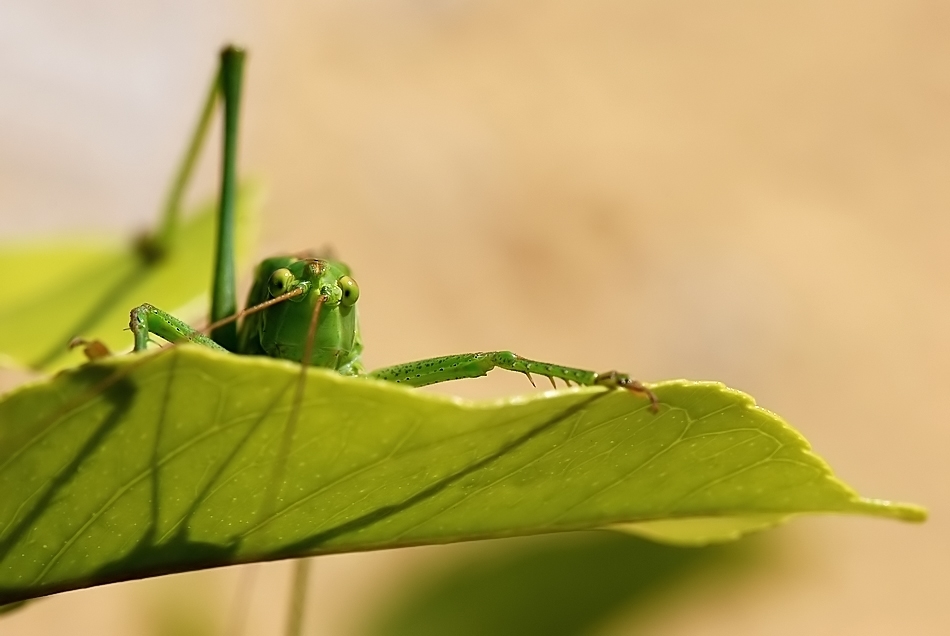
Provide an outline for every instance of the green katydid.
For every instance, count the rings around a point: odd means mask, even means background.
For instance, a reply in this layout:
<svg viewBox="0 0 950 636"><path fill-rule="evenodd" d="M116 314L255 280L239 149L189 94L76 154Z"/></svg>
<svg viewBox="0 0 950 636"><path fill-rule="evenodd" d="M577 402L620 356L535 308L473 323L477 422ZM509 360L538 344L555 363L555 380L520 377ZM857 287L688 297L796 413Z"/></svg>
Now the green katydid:
<svg viewBox="0 0 950 636"><path fill-rule="evenodd" d="M220 201L218 239L209 336L148 303L132 310L130 324L137 352L146 349L151 333L173 343L189 341L211 348L240 354L265 355L297 361L307 365L333 369L344 375L362 375L417 387L458 379L483 376L495 367L525 374L533 384L532 373L547 377L553 385L556 377L568 383L626 389L646 396L656 411L656 399L652 392L638 381L616 371L601 373L523 358L508 351L457 354L396 365L365 373L360 358L362 347L357 316L359 288L345 263L306 255L270 257L258 265L244 311L237 312L233 250L233 235L238 119L245 53L229 46L222 51L220 69L209 101L205 107L197 135L205 131L215 93L221 96L224 108L224 146ZM196 137L176 185L184 184L199 141ZM160 241L146 242L153 251L161 252ZM166 222L163 228L174 227L174 222Z"/></svg>
<svg viewBox="0 0 950 636"><path fill-rule="evenodd" d="M452 355L390 366L366 373L361 362L362 345L357 315L359 288L344 262L307 255L290 255L267 258L257 266L244 311L237 311L234 257L233 252L238 118L245 52L230 46L221 51L220 66L188 152L176 179L162 230L153 237L141 240L144 255L159 258L172 239L181 196L219 94L224 106L224 142L216 256L212 294L211 327L198 331L183 321L147 303L137 307L130 312L130 328L134 336L134 351L145 351L153 334L173 343L191 342L221 351L250 355L264 355L301 362L302 366L328 367L344 375L365 376L417 387L456 379L480 377L496 367L522 373L534 384L532 374L580 385L595 385L632 391L649 398L651 410L657 411L657 398L649 389L626 374L613 371L601 373L523 358L507 350ZM295 570L288 634L299 634L307 574L306 564L298 560ZM286 427L281 455L287 456L302 394L301 383ZM269 492L262 513L267 513L276 500L276 491ZM279 489L283 476L274 474L270 488Z"/></svg>

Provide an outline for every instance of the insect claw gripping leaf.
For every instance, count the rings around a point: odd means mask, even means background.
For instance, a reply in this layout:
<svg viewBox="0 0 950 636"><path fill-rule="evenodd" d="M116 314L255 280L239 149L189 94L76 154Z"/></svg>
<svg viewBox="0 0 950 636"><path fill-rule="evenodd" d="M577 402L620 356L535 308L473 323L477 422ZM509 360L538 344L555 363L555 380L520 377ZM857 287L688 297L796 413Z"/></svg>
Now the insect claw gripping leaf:
<svg viewBox="0 0 950 636"><path fill-rule="evenodd" d="M71 340L68 344L68 349L73 349L79 347L83 347L83 352L89 361L93 361L110 357L112 354L108 347L101 340L87 340L83 338L77 337Z"/></svg>
<svg viewBox="0 0 950 636"><path fill-rule="evenodd" d="M627 374L620 373L616 371L609 371L598 375L594 383L603 386L619 388L624 388L648 397L651 403L651 411L655 413L658 412L658 400L655 394L638 380L630 378Z"/></svg>

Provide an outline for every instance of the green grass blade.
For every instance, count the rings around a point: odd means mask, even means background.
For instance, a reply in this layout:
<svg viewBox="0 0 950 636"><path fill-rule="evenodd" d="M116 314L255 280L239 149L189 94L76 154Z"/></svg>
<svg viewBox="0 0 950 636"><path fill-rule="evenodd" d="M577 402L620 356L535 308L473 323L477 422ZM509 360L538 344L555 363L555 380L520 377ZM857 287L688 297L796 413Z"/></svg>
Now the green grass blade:
<svg viewBox="0 0 950 636"><path fill-rule="evenodd" d="M921 508L862 498L834 476L798 433L743 394L715 383L666 382L653 386L662 404L659 414L652 413L642 396L588 387L489 402L463 402L364 378L347 378L326 370L309 369L304 399L289 457L277 457L300 367L284 361L219 354L190 346L145 356L128 356L67 372L7 395L0 407L0 602L107 582L227 564L308 555L646 523L652 536L687 543L720 540L749 529L748 518L771 522L789 515L814 512L867 514L916 521L925 518ZM722 519L732 534L702 528L708 519ZM285 482L270 488L278 473Z"/></svg>

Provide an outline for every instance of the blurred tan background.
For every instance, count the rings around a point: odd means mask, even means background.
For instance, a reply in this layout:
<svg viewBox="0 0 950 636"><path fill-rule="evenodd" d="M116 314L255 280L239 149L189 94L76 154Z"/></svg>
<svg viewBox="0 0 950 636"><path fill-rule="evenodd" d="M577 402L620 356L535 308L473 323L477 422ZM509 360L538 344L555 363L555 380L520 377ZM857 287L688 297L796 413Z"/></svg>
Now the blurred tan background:
<svg viewBox="0 0 950 636"><path fill-rule="evenodd" d="M950 380L950 220L950 5L944 2L881 0L865 2L750 2L386 0L215 3L11 2L0 4L0 236L5 239L71 231L132 232L153 220L193 122L220 44L231 39L250 48L241 165L269 186L259 254L331 244L354 267L359 284L369 367L438 354L499 348L579 366L628 369L642 379L718 379L750 393L803 432L840 475L866 495L927 504L933 517L922 527L862 518L804 518L770 534L769 566L727 581L707 576L636 616L617 613L598 634L950 634L950 425L946 395ZM0 620L0 634L159 634L161 619L187 606L214 630L226 624L240 576L234 568L59 595ZM359 635L371 611L418 578L492 546L468 545L317 559L308 620L308 634ZM258 567L244 634L278 633L284 612L285 563ZM522 378L503 376L442 387L442 392L481 397L529 391ZM195 194L213 193L217 156L210 153Z"/></svg>

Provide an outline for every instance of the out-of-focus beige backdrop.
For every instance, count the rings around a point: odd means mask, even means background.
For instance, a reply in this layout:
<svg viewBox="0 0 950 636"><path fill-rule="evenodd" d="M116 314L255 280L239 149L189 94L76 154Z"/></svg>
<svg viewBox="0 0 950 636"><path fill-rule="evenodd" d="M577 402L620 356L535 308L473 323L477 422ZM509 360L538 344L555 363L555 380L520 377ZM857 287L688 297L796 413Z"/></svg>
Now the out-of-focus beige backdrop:
<svg viewBox="0 0 950 636"><path fill-rule="evenodd" d="M677 377L721 380L750 393L802 431L839 474L866 495L925 503L933 516L923 527L863 518L801 519L771 534L776 556L769 567L725 584L710 578L635 618L617 615L600 634L950 634L950 426L946 396L950 380L950 227L950 5L926 0L727 2L616 0L561 1L389 0L223 3L14 1L0 4L0 237L7 238L70 231L132 232L153 220L200 104L220 44L231 39L250 48L241 167L269 185L260 253L330 244L356 269L369 367L456 351L509 348L530 356L594 368L624 367L646 381ZM149 634L167 598L198 604L223 625L238 577L234 568L59 595L0 620L2 634ZM357 635L369 608L418 576L478 547L462 545L317 559L308 633ZM285 563L260 567L246 634L277 632L284 608ZM468 397L529 391L522 378L503 376L441 388ZM196 193L212 193L216 159L207 158Z"/></svg>

